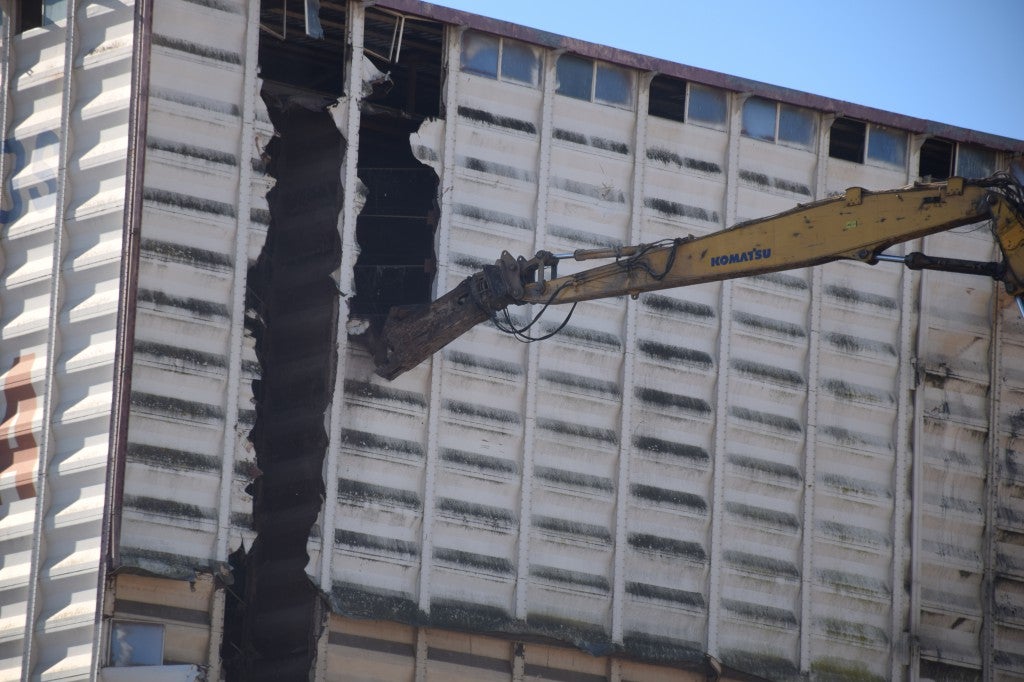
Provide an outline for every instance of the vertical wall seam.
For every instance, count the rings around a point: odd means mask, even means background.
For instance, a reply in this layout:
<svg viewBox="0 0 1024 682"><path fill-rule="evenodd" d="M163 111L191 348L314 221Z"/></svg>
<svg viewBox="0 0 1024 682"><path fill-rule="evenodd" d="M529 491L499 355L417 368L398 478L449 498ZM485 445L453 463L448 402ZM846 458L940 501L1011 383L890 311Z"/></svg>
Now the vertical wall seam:
<svg viewBox="0 0 1024 682"><path fill-rule="evenodd" d="M890 614L890 679L899 680L907 662L906 657L910 626L906 619L907 598L903 586L907 560L906 555L908 542L907 511L908 484L911 479L911 440L915 420L911 397L914 387L915 342L914 323L914 293L915 273L903 268L901 276L901 305L899 329L899 345L897 386L896 447L893 477L893 507L892 524L893 542ZM904 252L919 248L919 242L906 242ZM912 167L919 165L912 160ZM913 435L915 442L919 435Z"/></svg>
<svg viewBox="0 0 1024 682"><path fill-rule="evenodd" d="M119 565L121 513L126 462L138 284L148 112L153 0L138 0L135 6L134 37L128 130L128 156L126 172L126 192L122 246L115 356L114 393L112 401L108 471L110 475L106 495L109 502L107 509L108 518L103 530L108 535L101 549L107 553L107 571Z"/></svg>
<svg viewBox="0 0 1024 682"><path fill-rule="evenodd" d="M625 555L627 551L628 495L630 476L630 455L632 444L629 436L633 419L633 390L636 360L638 306L635 300L627 297L626 304L624 350L622 380L619 446L619 464L615 491L616 499L611 628L612 642L622 644L624 636L623 614L625 594ZM654 73L640 74L637 90L635 109L636 114L633 147L633 181L631 191L631 209L628 244L639 244L642 239L643 217L643 193L646 165L645 160L648 108L648 92ZM613 665L611 673L617 673L618 667Z"/></svg>
<svg viewBox="0 0 1024 682"><path fill-rule="evenodd" d="M458 107L458 85L461 53L459 49L462 29L449 27L446 32L446 73L444 103L446 113L443 144L443 157L438 182L440 213L436 242L437 272L435 278L435 291L447 290L450 235L451 231L452 193L443 190L449 182L454 186L455 166L455 137L458 126L456 111ZM418 596L420 610L429 614L431 593L430 585L433 551L433 528L436 496L435 492L438 462L438 445L444 371L444 353L433 354L430 364L430 395L427 404L427 433L424 463L425 468Z"/></svg>
<svg viewBox="0 0 1024 682"><path fill-rule="evenodd" d="M6 148L12 87L10 77L13 54L12 45L14 35L13 20L13 10L7 11L0 7L3 14L0 24L0 37L3 41L0 45L0 196L7 179L6 175L8 168Z"/></svg>
<svg viewBox="0 0 1024 682"><path fill-rule="evenodd" d="M727 280L721 283L717 380L715 399L715 431L711 465L712 469L711 530L710 536L707 638L707 654L718 658L718 625L721 600L721 564L725 484L725 448L728 417L728 406L729 362L731 334L732 282ZM733 95L732 99L728 135L728 149L724 215L726 227L734 224L736 220L738 197L739 150L742 108L745 96Z"/></svg>
<svg viewBox="0 0 1024 682"><path fill-rule="evenodd" d="M530 513L532 494L534 446L537 414L537 382L539 362L539 349L537 344L529 344L527 352L527 366L524 378L525 385L523 441L519 519L519 533L517 549L517 565L515 599L515 618L525 621L527 614L527 597L529 577ZM539 144L535 225L535 250L542 249L547 228L547 217L548 187L550 179L550 166L556 62L561 51L548 51L544 69Z"/></svg>
<svg viewBox="0 0 1024 682"><path fill-rule="evenodd" d="M910 652L908 679L912 682L917 682L920 673L918 639L920 635L920 596L922 512L923 466L922 440L924 436L924 389L923 384L924 370L922 351L927 342L928 332L927 313L930 302L928 282L929 273L925 271L918 278L919 292L917 297L920 302L916 335L914 340L913 383L913 414L911 460L911 533L909 626L910 636L909 646ZM925 236L921 241L922 251L927 248L928 240Z"/></svg>
<svg viewBox="0 0 1024 682"><path fill-rule="evenodd" d="M231 322L228 344L229 359L227 377L218 514L218 526L213 558L226 563L231 529L230 512L238 435L237 426L243 347L243 336L250 237L250 214L252 187L252 160L255 143L254 134L255 100L257 84L259 25L259 0L250 0L246 19L244 64L243 68L241 125L239 145L238 204L236 223ZM221 662L220 649L223 637L226 597L223 589L215 589L211 608L211 629L208 650L209 678L219 680L221 676Z"/></svg>
<svg viewBox="0 0 1024 682"><path fill-rule="evenodd" d="M345 128L344 137L345 151L342 206L340 221L342 246L337 285L342 297L339 301L339 309L345 304L345 297L354 293L354 266L359 248L356 239L358 180L357 169L359 144L360 100L363 51L364 7L362 3L348 3L346 16L350 56L347 75L344 122ZM337 493L344 397L343 389L349 352L347 329L348 310L340 309L337 316L335 380L330 403L328 446L324 466L325 500L321 517L323 521L319 574L319 584L321 591L330 595L333 585L333 565L334 553L333 530L336 526ZM326 660L321 664L322 657L318 656L317 679L323 679L321 674L326 675ZM329 626L320 635L325 642L329 634Z"/></svg>
<svg viewBox="0 0 1024 682"><path fill-rule="evenodd" d="M61 308L64 294L63 262L66 248L67 189L71 131L70 121L74 97L74 61L77 45L76 20L77 0L69 0L67 4L64 61L60 117L61 134L59 143L49 300L49 315L44 386L42 398L42 419L36 477L36 494L26 610L26 626L22 654L22 677L27 680L32 677L37 657L35 636L36 622L41 610L40 599L42 567L46 558L46 544L43 533L50 505L48 493L49 481L48 470L53 450L53 430L57 384L57 365L59 358ZM93 604L97 613L102 611L97 590L97 601Z"/></svg>
<svg viewBox="0 0 1024 682"><path fill-rule="evenodd" d="M803 481L802 550L800 577L801 586L799 658L800 672L805 675L810 673L811 662L812 602L814 583L815 493L819 369L820 365L819 357L822 307L821 295L824 273L822 267L813 267L811 271L809 298L810 314L808 340L806 426ZM823 118L819 127L814 194L816 201L827 195L828 143L829 118Z"/></svg>
<svg viewBox="0 0 1024 682"><path fill-rule="evenodd" d="M985 489L986 498L983 552L982 605L982 630L981 634L982 682L993 682L996 678L994 667L995 655L997 606L995 573L997 565L996 527L998 520L998 503L1002 470L999 464L1000 438L999 430L1000 378L1003 374L1003 347L1001 340L1004 322L1000 307L999 283L992 282L991 306L992 324L991 330L992 338L990 347L988 460L986 464Z"/></svg>

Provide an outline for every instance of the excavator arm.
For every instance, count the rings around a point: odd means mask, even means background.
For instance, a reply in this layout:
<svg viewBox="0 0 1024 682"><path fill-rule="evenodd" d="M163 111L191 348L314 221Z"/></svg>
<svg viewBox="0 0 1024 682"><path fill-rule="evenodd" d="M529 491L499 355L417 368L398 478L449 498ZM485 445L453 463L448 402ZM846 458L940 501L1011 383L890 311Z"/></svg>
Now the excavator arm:
<svg viewBox="0 0 1024 682"><path fill-rule="evenodd" d="M379 337L373 341L377 373L390 380L409 370L476 325L514 304L561 304L640 293L818 265L844 258L874 264L881 260L898 260L913 269L932 269L984 275L1002 281L1024 310L1024 192L1017 182L1004 174L974 182L954 177L945 182L877 192L852 187L841 196L799 206L780 214L741 223L722 231L697 238L688 237L649 244L580 251L557 255L543 250L530 259L503 254L496 263L471 276L430 305L393 307ZM917 253L899 257L883 254L887 248L916 238L989 219L1004 259L991 263L932 257ZM585 260L614 257L613 262L558 278L557 263L566 258Z"/></svg>

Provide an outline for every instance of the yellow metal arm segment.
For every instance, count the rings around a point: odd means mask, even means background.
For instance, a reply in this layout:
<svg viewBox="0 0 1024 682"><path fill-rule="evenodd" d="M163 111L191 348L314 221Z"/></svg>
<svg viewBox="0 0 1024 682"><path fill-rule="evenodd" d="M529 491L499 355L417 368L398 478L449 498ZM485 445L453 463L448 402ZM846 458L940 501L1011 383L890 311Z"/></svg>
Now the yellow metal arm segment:
<svg viewBox="0 0 1024 682"><path fill-rule="evenodd" d="M989 275L1004 282L1008 293L1018 297L1024 294L1024 195L1019 184L1002 175L975 182L953 177L947 182L876 192L851 187L843 196L804 205L774 216L748 221L714 234L645 245L575 252L574 259L615 258L614 262L562 277L554 276L560 256L541 251L533 259L515 258L506 252L493 266L487 266L430 305L393 308L381 332L372 342L378 374L391 379L413 367L479 323L515 303L561 304L640 293L817 265L845 258L874 264L884 249L919 237L990 219L1004 259L1000 263L982 264L931 258L915 253L904 262L911 268L943 269Z"/></svg>
<svg viewBox="0 0 1024 682"><path fill-rule="evenodd" d="M955 178L948 182L877 192L853 188L840 197L801 206L781 214L742 223L720 232L694 239L676 241L666 245L631 247L629 255L609 264L564 277L525 284L523 296L517 302L542 303L564 303L638 293L806 267L846 258L874 264L877 255L895 244L988 219L999 211L1007 238L999 238L1005 254L1014 234L1021 237L1021 225L1004 197L983 186ZM1024 274L1024 268L1016 270L1010 262L1010 293L1020 293L1020 282L1012 273Z"/></svg>

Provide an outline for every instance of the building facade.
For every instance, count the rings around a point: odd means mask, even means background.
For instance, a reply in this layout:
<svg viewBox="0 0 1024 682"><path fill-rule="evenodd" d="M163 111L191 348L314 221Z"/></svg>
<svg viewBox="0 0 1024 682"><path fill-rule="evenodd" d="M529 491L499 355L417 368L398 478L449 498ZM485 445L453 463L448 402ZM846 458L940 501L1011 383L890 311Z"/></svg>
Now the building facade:
<svg viewBox="0 0 1024 682"><path fill-rule="evenodd" d="M1004 292L986 279L849 262L581 305L558 336L529 346L483 324L408 374L384 382L364 342L394 305L428 302L499 256L640 243L712 232L858 186L886 190L927 178L990 176L1024 152L1023 143L648 58L410 0L138 0L3 0L0 240L0 679L55 680L417 680L922 679L1024 679L1024 323ZM924 238L905 249L991 261L999 252L984 224ZM552 308L537 325L550 332L565 314Z"/></svg>

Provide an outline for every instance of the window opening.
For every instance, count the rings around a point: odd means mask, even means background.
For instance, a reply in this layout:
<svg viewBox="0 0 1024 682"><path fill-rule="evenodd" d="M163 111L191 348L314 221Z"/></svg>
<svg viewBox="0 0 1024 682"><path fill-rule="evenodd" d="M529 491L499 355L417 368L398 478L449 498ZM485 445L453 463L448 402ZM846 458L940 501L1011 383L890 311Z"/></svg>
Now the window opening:
<svg viewBox="0 0 1024 682"><path fill-rule="evenodd" d="M510 80L533 86L539 84L539 56L537 51L532 47L524 43L503 38L501 42L501 74L503 80Z"/></svg>
<svg viewBox="0 0 1024 682"><path fill-rule="evenodd" d="M59 23L66 18L67 8L67 0L19 0L15 9L16 33L21 33L32 29Z"/></svg>
<svg viewBox="0 0 1024 682"><path fill-rule="evenodd" d="M932 138L924 140L920 152L918 177L934 180L947 180L952 174L954 152L955 148L953 142Z"/></svg>
<svg viewBox="0 0 1024 682"><path fill-rule="evenodd" d="M632 73L628 69L569 54L563 54L556 65L557 85L556 91L560 94L586 101L592 101L630 108L632 92Z"/></svg>
<svg viewBox="0 0 1024 682"><path fill-rule="evenodd" d="M836 118L831 127L829 137L829 157L859 163L863 163L866 138L866 123L846 118Z"/></svg>
<svg viewBox="0 0 1024 682"><path fill-rule="evenodd" d="M260 31L259 52L260 76L264 82L276 82L323 94L333 99L344 93L344 62L346 51L346 11L344 6L333 3L321 3L318 19L322 27L322 38L314 38L307 34L307 19L300 10L300 0L263 0L260 4Z"/></svg>
<svg viewBox="0 0 1024 682"><path fill-rule="evenodd" d="M684 123L685 117L687 83L683 80L659 74L652 79L649 90L648 115Z"/></svg>
<svg viewBox="0 0 1024 682"><path fill-rule="evenodd" d="M810 110L775 102L758 97L750 97L744 103L742 115L742 134L751 138L797 146L807 149L813 149L816 129L816 118L814 112Z"/></svg>
<svg viewBox="0 0 1024 682"><path fill-rule="evenodd" d="M907 142L906 133L897 130L871 125L868 134L867 155L868 159L881 162L888 165L897 166L904 166L906 162L906 146Z"/></svg>
<svg viewBox="0 0 1024 682"><path fill-rule="evenodd" d="M109 665L115 667L144 666L163 666L164 626L160 624L114 620L111 624L109 647Z"/></svg>
<svg viewBox="0 0 1024 682"><path fill-rule="evenodd" d="M596 74L594 100L603 102L628 107L630 103L630 99L632 92L632 84L631 73L624 68L601 63L596 63Z"/></svg>
<svg viewBox="0 0 1024 682"><path fill-rule="evenodd" d="M815 136L817 131L816 114L810 110L780 103L779 108L778 139L779 141L810 149L815 147Z"/></svg>
<svg viewBox="0 0 1024 682"><path fill-rule="evenodd" d="M390 40L386 41L387 48L383 49L380 43L374 46L368 40L364 46L364 51L369 55L384 61L389 65L399 61L405 28L406 17L399 13L376 7L373 11L380 17L382 22L390 25Z"/></svg>
<svg viewBox="0 0 1024 682"><path fill-rule="evenodd" d="M354 269L355 295L350 302L350 314L368 319L373 325L382 324L392 306L425 303L430 301L435 270L434 233L438 217L438 177L432 168L421 163L412 152L410 137L428 117L440 116L441 86L444 28L441 24L409 18L404 27L401 51L395 51L397 62L388 65L390 82L378 84L365 99L361 111L357 172L367 195L355 229L360 251ZM494 36L477 33L463 41L464 67L492 78L499 72L502 57L501 40ZM366 52L379 61L385 50L374 47L390 43L393 28L392 15L372 7L366 11Z"/></svg>
<svg viewBox="0 0 1024 682"><path fill-rule="evenodd" d="M874 161L884 165L902 167L906 165L907 151L907 134L902 131L841 117L835 119L830 129L829 150L830 157L858 163Z"/></svg>
<svg viewBox="0 0 1024 682"><path fill-rule="evenodd" d="M440 56L443 50L444 30L441 24L412 17L407 17L376 7L366 9L364 25L364 53L374 61L377 67L386 72L388 82L378 85L366 99L376 107L384 107L416 117L437 117L441 115L441 91L442 69Z"/></svg>
<svg viewBox="0 0 1024 682"><path fill-rule="evenodd" d="M461 67L463 71L496 78L498 73L500 39L498 37L471 31L466 31L463 36L461 56Z"/></svg>
<svg viewBox="0 0 1024 682"><path fill-rule="evenodd" d="M687 117L688 121L704 123L719 127L725 124L727 115L727 100L725 91L691 83L689 90Z"/></svg>
<svg viewBox="0 0 1024 682"><path fill-rule="evenodd" d="M289 20L288 12L289 0L262 0L261 5L261 14L260 29L281 40L287 40ZM320 9L318 0L300 0L304 3L303 20L303 31L306 36L315 39L320 39L324 37L324 31L320 23L319 14ZM274 20L264 21L263 17L265 13L273 16ZM277 17L280 17L280 22L276 21Z"/></svg>
<svg viewBox="0 0 1024 682"><path fill-rule="evenodd" d="M556 68L557 82L557 93L578 99L589 101L592 93L593 61L569 54L564 54L559 57Z"/></svg>
<svg viewBox="0 0 1024 682"><path fill-rule="evenodd" d="M744 102L742 114L742 134L749 137L774 142L775 138L775 131L777 107L776 103L756 97L751 97Z"/></svg>
<svg viewBox="0 0 1024 682"><path fill-rule="evenodd" d="M474 31L466 31L463 35L461 58L461 67L463 71L496 79L534 86L539 83L539 57L536 49L525 43Z"/></svg>
<svg viewBox="0 0 1024 682"><path fill-rule="evenodd" d="M957 151L956 174L966 178L985 178L991 176L996 170L996 153L991 150L973 146L960 144Z"/></svg>

